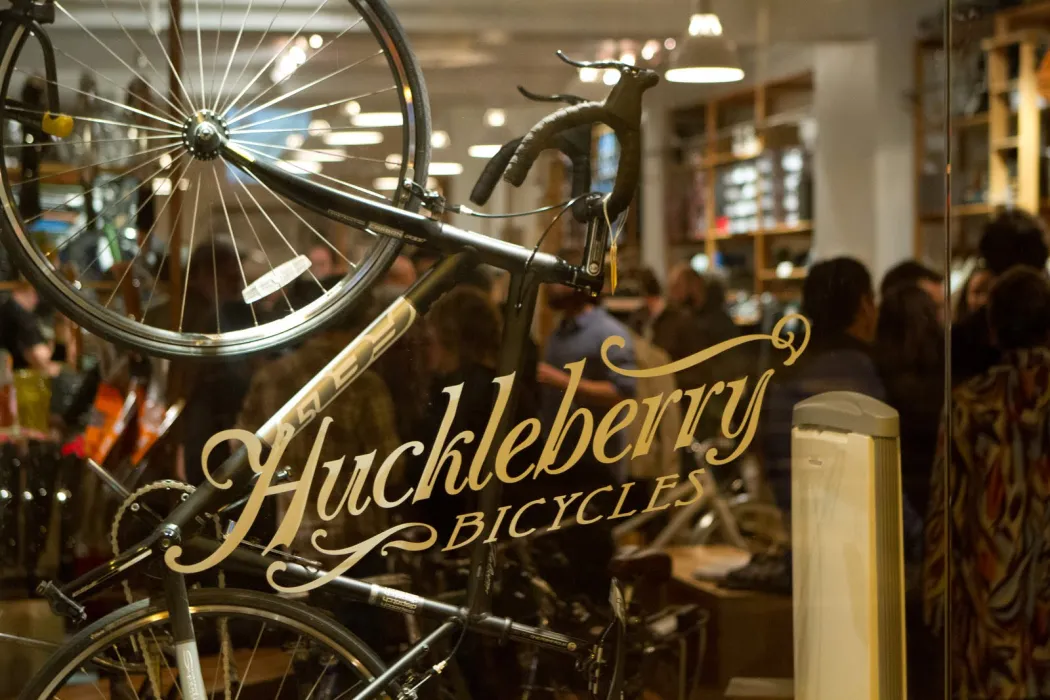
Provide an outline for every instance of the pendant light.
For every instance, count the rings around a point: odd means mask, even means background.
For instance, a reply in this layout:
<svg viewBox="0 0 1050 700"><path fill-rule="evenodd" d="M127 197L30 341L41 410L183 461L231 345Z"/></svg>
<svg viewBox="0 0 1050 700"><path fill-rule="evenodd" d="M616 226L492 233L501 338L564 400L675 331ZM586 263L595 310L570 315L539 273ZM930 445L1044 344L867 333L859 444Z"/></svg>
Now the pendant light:
<svg viewBox="0 0 1050 700"><path fill-rule="evenodd" d="M694 4L695 11L691 18L688 33L678 44L670 58L670 65L665 75L668 81L678 83L730 83L742 80L745 75L734 44L724 38L721 23L717 15L709 10L709 0L704 0L700 5Z"/></svg>

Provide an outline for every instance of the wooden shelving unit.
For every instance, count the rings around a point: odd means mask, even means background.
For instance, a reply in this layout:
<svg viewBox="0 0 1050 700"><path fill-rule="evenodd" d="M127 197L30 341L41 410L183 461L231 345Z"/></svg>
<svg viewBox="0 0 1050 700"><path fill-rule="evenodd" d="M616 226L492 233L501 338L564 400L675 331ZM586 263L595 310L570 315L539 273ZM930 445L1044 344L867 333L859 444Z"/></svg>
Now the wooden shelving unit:
<svg viewBox="0 0 1050 700"><path fill-rule="evenodd" d="M943 90L938 87L940 80L928 80L931 63L945 58L943 43L932 40L918 42L915 53L916 96L915 137L916 218L914 232L915 256L929 259L933 239L944 240L946 217L954 249L963 257L974 250L982 224L1003 206L1046 215L1050 210L1042 158L1043 124L1039 85L1039 63L1050 38L1050 0L1042 0L1006 10L959 27L951 58L959 64L978 53L984 56L986 95L979 95L980 108L968 113L937 114L931 119L930 113L944 108ZM928 147L937 140L950 140L953 155L952 176L956 184L948 202L941 181L939 198L932 197L936 177L943 177L943 153Z"/></svg>
<svg viewBox="0 0 1050 700"><path fill-rule="evenodd" d="M784 284L804 279L805 273L797 270L786 276L776 275L775 245L809 249L815 225L810 220L786 221L781 201L776 201L772 211L763 206L763 199L782 197L783 192L763 192L763 186L772 180L760 174L755 182L753 195L744 199L755 203L755 222L745 230L726 231L727 219L719 209L719 177L730 167L750 162L758 163L764 156L802 146L798 124L809 116L813 86L812 74L807 73L756 84L719 96L705 103L678 111L673 115L675 133L683 141L682 156L686 170L692 173L694 185L690 191L678 196L689 199L676 227L672 224L671 242L675 257L680 259L703 252L713 262L720 253L742 255L749 259L750 279L735 279L735 286L759 293L782 290ZM745 150L734 148L734 131L753 132L752 147ZM772 226L768 220L771 215L777 220Z"/></svg>

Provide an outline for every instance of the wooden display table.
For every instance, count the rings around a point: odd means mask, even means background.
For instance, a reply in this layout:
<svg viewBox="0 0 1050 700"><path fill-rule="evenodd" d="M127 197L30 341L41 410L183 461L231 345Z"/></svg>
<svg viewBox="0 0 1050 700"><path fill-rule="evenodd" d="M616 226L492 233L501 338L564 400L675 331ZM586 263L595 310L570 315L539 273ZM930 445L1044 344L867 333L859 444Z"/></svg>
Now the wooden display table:
<svg viewBox="0 0 1050 700"><path fill-rule="evenodd" d="M699 604L709 612L707 649L699 692L692 700L712 700L730 697L763 697L752 695L727 695L730 683L737 679L735 686L749 688L756 685L753 679L763 679L766 687L778 686L769 700L783 698L783 679L791 679L793 675L792 597L725 589L714 583L695 579L692 573L702 566L710 566L714 560L724 560L737 552L731 548L715 546L668 547L673 561L673 577L669 591L674 602Z"/></svg>

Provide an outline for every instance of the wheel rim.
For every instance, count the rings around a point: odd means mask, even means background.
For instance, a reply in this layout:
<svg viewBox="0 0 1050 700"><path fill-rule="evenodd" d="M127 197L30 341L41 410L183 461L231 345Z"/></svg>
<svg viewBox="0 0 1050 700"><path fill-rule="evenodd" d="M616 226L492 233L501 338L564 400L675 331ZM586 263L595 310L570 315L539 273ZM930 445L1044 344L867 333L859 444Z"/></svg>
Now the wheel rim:
<svg viewBox="0 0 1050 700"><path fill-rule="evenodd" d="M11 161L29 151L59 153L64 148L51 140L26 143L25 128L17 144L11 139L12 126L30 110L2 109L3 149L7 163L3 176L4 224L28 275L60 309L96 333L163 356L237 355L281 345L334 318L387 269L400 244L325 222L340 237L337 243L317 218L221 161L201 147L200 132L187 133L193 121L213 112L239 148L321 184L407 208L415 204L401 186L386 194L371 189L369 177L419 180L427 165L429 133L424 90L388 22L371 3L324 0L316 8L336 4L353 9L342 27L287 76L275 71L308 31L304 22L268 60L252 62L267 33L250 42L241 33L250 13L244 12L240 28L219 24L214 36L185 30L186 57L196 56L198 65L183 70L175 91L142 88L143 76L163 61L146 57L149 68L137 69L110 49L110 63L119 63L139 86L122 100L101 96L83 101L124 115L124 119L95 117L65 107L91 92L69 86L62 63L97 76L97 84L112 87L120 82L61 47L56 48L63 107L91 132L104 126L144 147L135 158L95 158L85 166L73 163L53 177L39 164L40 175L13 183ZM83 187L82 201L107 196L97 207L84 206L78 221L56 240L31 229L41 215L28 215L20 192L49 185L59 178L109 168L120 171ZM392 157L357 156L352 148L312 144L366 133L319 118L336 108L348 123L343 106L395 98L402 126ZM339 280L324 280L310 267L296 284L310 287L307 300L292 296L290 285L271 295L273 309L265 314L231 291L231 282L215 280L213 295L207 288L207 271L236 271L238 291L307 253L310 245L329 255L332 265L349 269ZM20 26L0 60L3 95L13 99L16 78L27 81L33 61L21 59L40 51ZM390 84L311 102L310 91L341 80L369 62L387 66ZM77 246L86 247L91 258L76 285L69 282L58 264ZM344 60L341 45L358 26L379 50ZM162 218L178 220L183 231L177 267L165 281L165 267L176 256L171 236L163 236ZM59 17L86 35L86 44L105 44L100 36L59 3ZM310 165L290 159L298 154L353 167L353 175L327 173L328 163ZM140 47L149 37L160 43L156 27L138 37L117 20L125 44ZM153 225L123 228L114 244L112 228L128 221L152 210ZM318 67L326 52L341 65L317 78L301 74ZM256 46L239 72L232 61L242 43ZM107 194L122 177L140 182L128 192ZM202 199L215 205L207 231L202 223ZM75 195L43 210L52 215L78 200ZM122 297L138 297L139 313L121 307ZM150 256L161 274L152 277L141 269ZM199 299L223 300L205 314ZM282 230L289 224L300 228L296 242ZM168 312L153 313L166 292ZM232 40L226 67L218 57ZM190 188L173 196L163 189L180 190L188 182ZM194 315L215 321L187 322ZM214 41L214 58L204 56ZM388 128L378 132L387 143ZM240 316L232 323L229 309ZM101 272L109 279L91 279ZM181 206L170 206L181 195Z"/></svg>
<svg viewBox="0 0 1050 700"><path fill-rule="evenodd" d="M299 620L280 612L260 609L249 605L233 603L190 604L190 611L195 627L216 626L220 620L248 619L260 621L258 635L245 636L252 651L245 664L244 654L230 654L234 664L229 666L245 686L252 679L251 672L261 647L266 633L285 631L299 636L291 649L289 656L293 657L312 643L321 645L342 661L343 669L352 669L362 687L376 677L351 650L345 648L330 636ZM133 689L136 682L151 685L150 675L141 670L145 663L136 663L117 645L121 640L135 638L137 644L153 642L160 650L165 647L166 640L162 627L170 618L168 611L156 611L151 613L147 610L132 620L119 620L111 629L97 633L91 643L53 675L39 696L53 698L63 685L78 673L90 675L91 659L116 657L123 665L124 675ZM170 660L155 658L160 684L170 691L172 683L178 678ZM209 692L216 692L216 680L205 673ZM214 676L227 671L217 665ZM273 665L277 660L270 655L266 662ZM287 670L281 682L286 683L289 675ZM96 689L101 693L99 681L95 680ZM290 659L286 669L293 668ZM266 641L272 644L272 636Z"/></svg>

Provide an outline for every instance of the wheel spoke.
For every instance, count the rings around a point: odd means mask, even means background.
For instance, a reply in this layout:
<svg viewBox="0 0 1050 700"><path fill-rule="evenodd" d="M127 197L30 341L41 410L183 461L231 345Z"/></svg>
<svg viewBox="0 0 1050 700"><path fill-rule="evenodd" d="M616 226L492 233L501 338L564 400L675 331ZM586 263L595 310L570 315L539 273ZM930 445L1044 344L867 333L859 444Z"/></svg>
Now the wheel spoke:
<svg viewBox="0 0 1050 700"><path fill-rule="evenodd" d="M383 54L384 52L380 51L334 71L324 76L279 96L246 112L241 112L235 117L229 120L228 124L232 125L240 120L258 112L288 99L335 76L339 75Z"/></svg>
<svg viewBox="0 0 1050 700"><path fill-rule="evenodd" d="M297 72L341 38L347 33L357 27L364 19L360 18L343 30L336 36L321 48L307 58L298 68ZM271 91L291 78L296 73L292 73L285 76L267 88L247 102L241 109L245 110ZM234 121L241 119L246 114L239 114Z"/></svg>
<svg viewBox="0 0 1050 700"><path fill-rule="evenodd" d="M281 4L275 12L268 25L267 28L259 38L249 57L234 82L234 87L243 77L245 72L254 59L259 49L271 30L277 18L281 13L287 3L288 0L282 0ZM220 114L225 115L241 97L243 91L227 104ZM241 29L243 32L244 26L247 21L248 14L246 13ZM249 87L254 83L254 79L248 86Z"/></svg>
<svg viewBox="0 0 1050 700"><path fill-rule="evenodd" d="M234 195L243 216L248 225L271 272L275 272L275 268L248 214L238 193L234 190ZM290 311L294 313L295 309L283 287L280 292L288 306Z"/></svg>
<svg viewBox="0 0 1050 700"><path fill-rule="evenodd" d="M288 113L269 118L243 126L239 129L231 130L231 133L244 133L247 129L260 126L277 121L331 107L341 105L346 103L397 90L395 85L375 91L315 105ZM303 131L302 128L297 131Z"/></svg>
<svg viewBox="0 0 1050 700"><path fill-rule="evenodd" d="M120 27L125 35L159 80L158 85L163 83L164 77L151 61L146 53L131 35L111 8L106 0L102 0L103 4ZM153 91L157 93L166 102L174 109L176 113L183 117L189 117L185 112L184 106L180 108L161 92L154 88L152 84L147 83ZM116 85L113 81L107 78L95 69L90 69L94 72L113 84ZM71 56L68 56L79 63L79 60ZM118 85L117 88L124 89L123 87ZM69 55L63 51L63 55Z"/></svg>
<svg viewBox="0 0 1050 700"><path fill-rule="evenodd" d="M70 174L82 171L86 169L96 167L125 159L125 155L119 157L75 168L58 173L43 175L27 180L22 180L11 187L21 187L27 184L51 178L58 178ZM171 147L169 143L161 146L155 147L141 152L140 155L145 155L167 148L169 154L180 147Z"/></svg>
<svg viewBox="0 0 1050 700"><path fill-rule="evenodd" d="M180 56L185 56L186 52L183 44L180 20L174 16L174 9L171 3L168 3L169 32L173 33L178 44ZM177 72L172 65L172 72L186 95L187 101L190 107L190 111L194 113L198 111L194 105L191 94L180 78Z"/></svg>
<svg viewBox="0 0 1050 700"><path fill-rule="evenodd" d="M231 143L240 146L253 146L259 148L268 148L280 151L289 151L326 156L338 157L338 162L346 160L353 160L374 163L382 165L388 165L389 161L361 156L345 155L336 151L324 151L312 149L295 148L284 145L278 145L261 142L242 140L231 140Z"/></svg>
<svg viewBox="0 0 1050 700"><path fill-rule="evenodd" d="M156 135L154 136L140 136L136 138L104 139L85 141L82 139L72 142L74 144L92 144L109 143L134 142L146 140L169 139L181 138L181 135ZM44 142L5 145L5 149L15 149L52 147L62 145L70 146L70 142L60 141L48 141Z"/></svg>
<svg viewBox="0 0 1050 700"><path fill-rule="evenodd" d="M162 661L174 686L177 690L180 698L184 697L183 696L182 692L177 680L172 671L172 669L154 633L152 628L149 628L149 633L155 644Z"/></svg>
<svg viewBox="0 0 1050 700"><path fill-rule="evenodd" d="M194 249L195 230L196 229L199 205L200 185L200 176L198 175L195 198L193 218L191 224L191 233L187 259L180 316L178 331L182 332L189 281Z"/></svg>
<svg viewBox="0 0 1050 700"><path fill-rule="evenodd" d="M92 193L103 185L97 185L82 193L79 193L57 206L44 211L24 221L23 224L28 224L40 218L45 214L52 213L69 205L78 199ZM169 155L173 150L161 154L148 161L143 163L131 170L121 174L125 177L130 174L138 170L162 159L165 155ZM157 172L163 171L164 167L161 167Z"/></svg>
<svg viewBox="0 0 1050 700"><path fill-rule="evenodd" d="M247 288L248 284L240 256L240 252L237 243L235 234L216 169L213 162L212 170L224 215L227 225L234 247L235 255L242 280L243 288ZM254 303L249 304L255 326L259 325L255 310ZM249 659L249 668L251 663ZM216 299L218 295L216 291Z"/></svg>
<svg viewBox="0 0 1050 700"><path fill-rule="evenodd" d="M170 56L152 22L149 18L150 14L142 0L137 0L140 8L147 20L147 24L158 45L170 71L170 75L174 77L188 101L189 95L180 78L179 73L175 68ZM182 100L176 93L171 96L183 106L183 112L194 112L192 105L189 101L183 105Z"/></svg>
<svg viewBox="0 0 1050 700"><path fill-rule="evenodd" d="M200 12L200 0L195 0L196 8L196 30L197 38L198 60L201 83L201 102L202 110L207 104L207 99L205 91L204 64Z"/></svg>
<svg viewBox="0 0 1050 700"><path fill-rule="evenodd" d="M74 93L83 95L144 117L166 123L177 128L183 128L181 123L156 115L150 113L125 104L83 91L45 78L44 81L63 89L68 90ZM16 67L13 71L30 77L30 74Z"/></svg>
<svg viewBox="0 0 1050 700"><path fill-rule="evenodd" d="M152 182L152 178L157 176L169 166L162 166L147 178L137 187L125 194L119 199L107 205L88 222L74 233L67 236L56 246L52 255L59 253L69 245L73 240L86 231L91 230L91 226L101 218L103 213L126 200L133 194L137 192L143 187ZM88 267L89 268L101 259L101 253ZM145 205L145 204L143 204L133 215L134 219ZM154 196L151 194L147 202Z"/></svg>
<svg viewBox="0 0 1050 700"><path fill-rule="evenodd" d="M243 190L253 202L269 223L280 238L290 250L292 258L297 257L297 252L281 230L276 224L247 187L239 178L237 181ZM308 270L309 274L323 291L325 291L320 282L313 273L312 270Z"/></svg>
<svg viewBox="0 0 1050 700"><path fill-rule="evenodd" d="M252 173L250 173L255 180L263 187L294 216L328 247L345 262L349 265L351 269L356 269L357 265L348 259L345 255L314 227L309 223L289 205L287 201Z"/></svg>
<svg viewBox="0 0 1050 700"><path fill-rule="evenodd" d="M271 159L280 164L300 171L307 175L313 175L342 185L353 190L355 190L369 196L375 197L385 202L389 201L387 197L379 193L321 173L314 173L300 166L293 161L284 161L277 157L246 146L242 146L243 149L255 155Z"/></svg>
<svg viewBox="0 0 1050 700"><path fill-rule="evenodd" d="M153 223L141 242L138 250L132 259L104 305L105 308L109 308L117 292L121 287L126 277L133 268L135 262L146 248L148 242L168 207L174 199L174 197L169 196L154 219ZM177 178L173 182L173 188L178 184L185 175L193 161L190 159L184 166L182 171ZM156 195L156 189L148 196L151 201ZM145 206L145 202L139 209L139 212Z"/></svg>
<svg viewBox="0 0 1050 700"><path fill-rule="evenodd" d="M219 23L218 29L216 33L215 50L213 54L212 68L211 90L214 94L215 90L215 83L217 76L218 58L221 41L223 23L225 11L225 0L221 0ZM207 107L207 102L202 106Z"/></svg>
<svg viewBox="0 0 1050 700"><path fill-rule="evenodd" d="M123 668L124 674L128 684L135 695L136 700L141 700L137 689L132 681L129 673L127 669L127 665L124 661L117 646L115 644L111 646L115 652L118 659Z"/></svg>
<svg viewBox="0 0 1050 700"><path fill-rule="evenodd" d="M56 0L53 5L56 7L82 29L111 55L115 58L128 70L137 78L147 85L151 84L142 75L125 61L104 42L100 39L89 29L82 24L77 18L67 11L63 5ZM144 13L146 8L143 8ZM178 79L177 72L176 79Z"/></svg>
<svg viewBox="0 0 1050 700"><path fill-rule="evenodd" d="M302 642L302 635L299 636L290 656L288 665L282 679L274 698L281 698L281 692L286 681L288 673L291 669L298 649Z"/></svg>
<svg viewBox="0 0 1050 700"><path fill-rule="evenodd" d="M136 130L169 135L176 135L181 136L181 132L176 132L169 129L163 129L156 127L148 127L128 122L123 122L99 118L81 116L70 114L68 115L76 121L83 121L107 125L125 127ZM48 113L41 111L19 106L8 105L4 109L25 114L30 114L44 116Z"/></svg>
<svg viewBox="0 0 1050 700"><path fill-rule="evenodd" d="M284 44L259 71L234 99L230 105L223 111L222 116L225 117L236 104L244 95L270 67L277 59L294 41L324 6L330 0L322 0L300 27Z"/></svg>
<svg viewBox="0 0 1050 700"><path fill-rule="evenodd" d="M242 38L247 19L250 15L254 0L249 0L248 5L237 34L235 42L225 69L223 77L212 109L217 113L231 68Z"/></svg>
<svg viewBox="0 0 1050 700"><path fill-rule="evenodd" d="M251 654L248 661L244 674L238 687L238 691L233 700L239 700L241 692L246 683L251 667L262 637L266 628L265 622L261 628L256 640Z"/></svg>
<svg viewBox="0 0 1050 700"><path fill-rule="evenodd" d="M103 80L116 87L120 90L124 90L127 86L122 86L107 76L93 68L91 66L65 51L59 47L55 47L56 51L79 65L95 74ZM162 94L155 89L152 84L147 85L151 91L160 95L171 107L175 109L175 115L185 118L187 116ZM155 103L140 96L143 102L157 110L157 113L166 116L174 116L172 113L162 108ZM110 102L96 95L90 95L90 97L100 99L101 101ZM74 92L80 92L78 89Z"/></svg>

